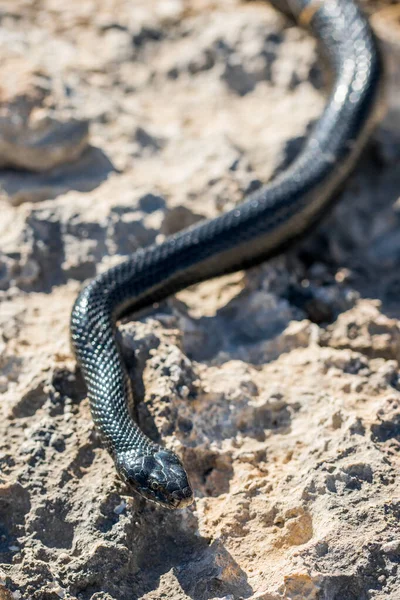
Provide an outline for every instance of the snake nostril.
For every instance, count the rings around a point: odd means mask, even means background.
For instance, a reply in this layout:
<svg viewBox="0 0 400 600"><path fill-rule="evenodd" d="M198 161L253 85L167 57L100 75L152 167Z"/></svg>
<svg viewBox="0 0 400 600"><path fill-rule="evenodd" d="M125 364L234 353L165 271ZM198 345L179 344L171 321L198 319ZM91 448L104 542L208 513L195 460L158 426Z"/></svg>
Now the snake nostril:
<svg viewBox="0 0 400 600"><path fill-rule="evenodd" d="M185 498L189 498L193 496L192 490L190 486L188 486L182 490L182 496Z"/></svg>

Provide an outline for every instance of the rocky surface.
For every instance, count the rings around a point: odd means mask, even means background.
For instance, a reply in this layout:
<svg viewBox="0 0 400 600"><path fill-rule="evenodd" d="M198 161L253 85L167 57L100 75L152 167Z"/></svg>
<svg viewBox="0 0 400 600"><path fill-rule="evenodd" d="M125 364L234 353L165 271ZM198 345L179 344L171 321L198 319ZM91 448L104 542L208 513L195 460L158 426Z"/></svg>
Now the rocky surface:
<svg viewBox="0 0 400 600"><path fill-rule="evenodd" d="M72 0L66 5L53 0L12 0L0 2L2 73L0 126L1 186L0 261L0 600L252 599L257 600L397 600L400 596L400 493L399 478L400 418L400 311L398 302L400 255L400 119L398 62L400 33L397 7L381 9L372 16L388 58L388 113L331 215L308 240L282 257L249 272L207 282L120 324L121 342L134 384L139 422L150 436L176 449L186 464L195 490L196 504L185 511L167 512L133 496L120 480L93 427L84 387L68 344L69 312L82 282L144 245L233 206L292 159L322 107L326 74L318 67L314 42L265 4L232 0L134 0Z"/></svg>

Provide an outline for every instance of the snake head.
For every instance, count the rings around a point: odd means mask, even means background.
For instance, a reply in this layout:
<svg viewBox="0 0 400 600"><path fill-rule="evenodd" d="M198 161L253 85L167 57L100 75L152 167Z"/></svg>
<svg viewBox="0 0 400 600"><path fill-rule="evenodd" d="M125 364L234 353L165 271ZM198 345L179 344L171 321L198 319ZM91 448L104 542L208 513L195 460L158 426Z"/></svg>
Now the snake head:
<svg viewBox="0 0 400 600"><path fill-rule="evenodd" d="M184 468L181 462L175 454L169 450L162 448L156 448L152 454L138 456L136 452L129 451L121 453L116 460L117 470L124 481L139 494L149 500L169 509L182 508L190 505L193 501L193 494Z"/></svg>

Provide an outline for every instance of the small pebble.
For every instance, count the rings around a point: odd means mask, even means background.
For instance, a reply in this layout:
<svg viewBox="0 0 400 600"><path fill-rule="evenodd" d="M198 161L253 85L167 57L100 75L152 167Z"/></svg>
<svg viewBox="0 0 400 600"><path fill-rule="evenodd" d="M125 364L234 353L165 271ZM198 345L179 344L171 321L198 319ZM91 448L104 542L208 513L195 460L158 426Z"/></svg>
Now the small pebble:
<svg viewBox="0 0 400 600"><path fill-rule="evenodd" d="M127 504L123 499L120 504L114 508L114 513L118 515L122 513L125 509L127 505Z"/></svg>
<svg viewBox="0 0 400 600"><path fill-rule="evenodd" d="M386 553L394 553L399 551L400 549L400 539L397 539L382 545L382 551Z"/></svg>

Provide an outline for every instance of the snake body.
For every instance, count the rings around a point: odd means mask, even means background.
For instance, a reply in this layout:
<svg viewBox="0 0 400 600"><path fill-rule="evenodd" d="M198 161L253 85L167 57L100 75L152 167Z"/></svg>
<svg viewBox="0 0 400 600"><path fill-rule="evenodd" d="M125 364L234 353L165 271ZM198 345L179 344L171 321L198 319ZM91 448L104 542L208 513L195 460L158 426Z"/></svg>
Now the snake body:
<svg viewBox="0 0 400 600"><path fill-rule="evenodd" d="M71 338L74 351L86 382L93 419L122 479L145 498L169 508L182 508L193 502L193 493L182 463L175 454L150 440L133 420L129 410L133 399L131 386L116 339L116 321L124 313L141 309L161 300L192 284L254 265L280 252L317 222L332 202L332 196L354 166L377 119L380 92L381 64L375 40L366 19L352 0L272 0L273 5L307 27L318 40L333 72L334 83L325 108L309 137L301 153L289 168L270 183L248 197L242 204L216 218L203 221L168 238L162 243L140 249L124 262L101 274L83 288L74 305L71 317Z"/></svg>

